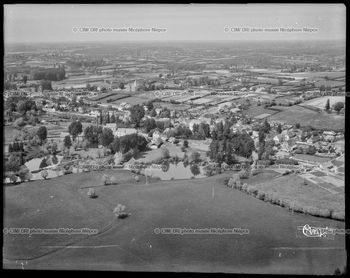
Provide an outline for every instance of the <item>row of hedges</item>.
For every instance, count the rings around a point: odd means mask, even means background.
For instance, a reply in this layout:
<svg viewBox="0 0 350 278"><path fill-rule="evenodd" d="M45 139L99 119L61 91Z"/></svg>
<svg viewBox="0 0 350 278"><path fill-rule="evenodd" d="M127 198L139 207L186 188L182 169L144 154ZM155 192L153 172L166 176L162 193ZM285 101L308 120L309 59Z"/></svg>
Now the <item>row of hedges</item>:
<svg viewBox="0 0 350 278"><path fill-rule="evenodd" d="M256 186L252 185L248 185L247 183L242 183L239 176L235 175L229 179L226 185L231 188L237 189L266 202L284 207L295 212L303 213L311 215L318 217L329 218L342 221L345 221L345 213L341 211L335 211L331 209L323 209L312 206L304 206L298 202L287 199L282 198L279 194L273 193L267 193L260 190Z"/></svg>

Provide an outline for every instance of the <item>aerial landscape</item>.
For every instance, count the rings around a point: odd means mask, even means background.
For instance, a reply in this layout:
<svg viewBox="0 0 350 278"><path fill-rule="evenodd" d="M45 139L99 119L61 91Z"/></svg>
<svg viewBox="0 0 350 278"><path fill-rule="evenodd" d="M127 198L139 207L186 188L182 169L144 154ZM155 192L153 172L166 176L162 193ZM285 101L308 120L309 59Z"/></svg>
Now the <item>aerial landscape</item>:
<svg viewBox="0 0 350 278"><path fill-rule="evenodd" d="M201 6L141 5L33 5L5 5L3 116L3 201L3 266L8 269L87 270L244 273L267 274L340 274L346 273L345 222L345 114L346 97L345 30L345 7L341 5L278 5L266 6L205 5ZM258 11L257 21L264 25L269 14L284 15L294 8L299 14L291 21L309 25L302 29L290 30L291 36L282 28L274 35L270 29L264 30L265 40L248 26L249 18L222 22L236 13L253 16ZM208 34L196 33L190 23L203 27L207 23ZM221 30L209 25L222 15ZM331 31L332 25L339 33L339 37L328 37ZM150 8L159 16L159 22L148 13ZM292 23L276 19L282 27ZM93 18L94 11L102 15L100 19ZM114 20L113 12L124 14ZM312 33L308 27L318 28L319 32Z"/></svg>

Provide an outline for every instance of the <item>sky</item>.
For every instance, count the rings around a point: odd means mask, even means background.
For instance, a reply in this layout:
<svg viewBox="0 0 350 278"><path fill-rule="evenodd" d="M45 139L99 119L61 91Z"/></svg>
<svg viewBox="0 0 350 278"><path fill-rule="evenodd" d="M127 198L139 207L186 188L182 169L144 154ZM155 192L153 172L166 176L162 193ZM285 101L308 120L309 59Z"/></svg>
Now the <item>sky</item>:
<svg viewBox="0 0 350 278"><path fill-rule="evenodd" d="M59 42L110 41L151 41L158 40L165 41L180 40L184 41L189 40L207 40L211 41L220 40L234 41L249 40L341 40L345 39L346 27L346 7L342 4L242 4L238 5L228 4L213 4L161 5L157 4L149 5L127 4L121 5L106 4L102 5L44 4L13 4L4 6L4 35L5 43L15 43L19 42L32 43L42 42L51 43ZM127 28L142 28L141 32L136 32ZM300 32L300 28L308 28L314 30ZM151 28L162 29L160 32ZM253 27L261 30L252 31Z"/></svg>

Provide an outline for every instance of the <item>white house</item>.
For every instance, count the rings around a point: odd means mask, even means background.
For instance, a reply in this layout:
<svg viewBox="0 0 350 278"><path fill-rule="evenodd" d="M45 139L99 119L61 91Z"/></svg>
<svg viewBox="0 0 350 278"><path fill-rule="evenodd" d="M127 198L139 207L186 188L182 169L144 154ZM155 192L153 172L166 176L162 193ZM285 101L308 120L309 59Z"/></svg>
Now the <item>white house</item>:
<svg viewBox="0 0 350 278"><path fill-rule="evenodd" d="M137 132L138 131L134 128L119 128L115 131L114 135L117 137L119 137L132 134L136 134Z"/></svg>
<svg viewBox="0 0 350 278"><path fill-rule="evenodd" d="M111 129L113 133L113 134L117 131L117 127L116 123L108 123L103 127Z"/></svg>

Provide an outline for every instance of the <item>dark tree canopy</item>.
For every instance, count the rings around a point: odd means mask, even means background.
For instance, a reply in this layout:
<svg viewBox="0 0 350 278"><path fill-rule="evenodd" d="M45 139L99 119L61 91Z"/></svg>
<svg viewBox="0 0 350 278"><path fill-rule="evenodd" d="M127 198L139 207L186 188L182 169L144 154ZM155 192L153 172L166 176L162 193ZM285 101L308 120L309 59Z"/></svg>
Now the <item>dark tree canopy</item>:
<svg viewBox="0 0 350 278"><path fill-rule="evenodd" d="M47 136L47 130L45 126L42 126L38 129L37 134L38 136L41 141L42 141L46 140Z"/></svg>
<svg viewBox="0 0 350 278"><path fill-rule="evenodd" d="M71 123L68 128L68 132L73 136L73 140L75 140L76 137L81 133L82 133L83 129L82 131L82 123L79 121L75 121Z"/></svg>

